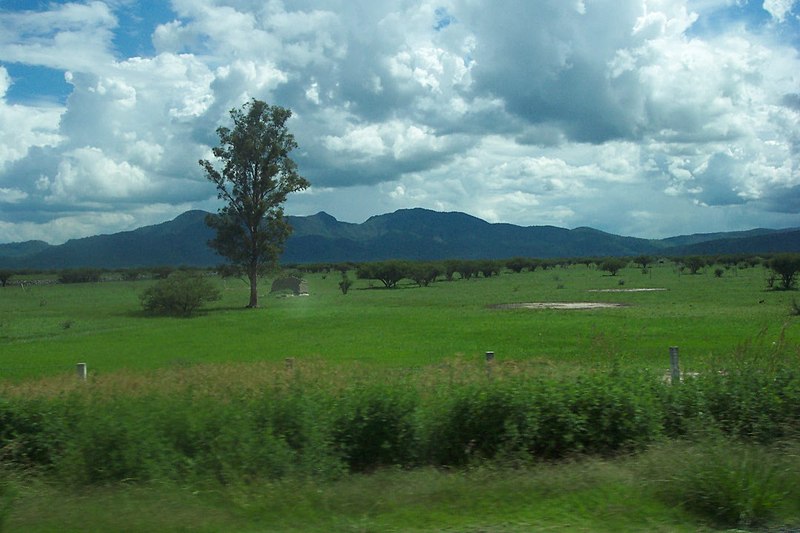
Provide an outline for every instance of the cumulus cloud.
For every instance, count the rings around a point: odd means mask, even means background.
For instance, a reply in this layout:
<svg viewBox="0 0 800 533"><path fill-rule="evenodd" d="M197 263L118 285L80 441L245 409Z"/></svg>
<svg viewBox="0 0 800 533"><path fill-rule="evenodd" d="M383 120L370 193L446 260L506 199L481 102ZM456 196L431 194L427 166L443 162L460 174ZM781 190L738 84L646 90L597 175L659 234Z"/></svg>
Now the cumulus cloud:
<svg viewBox="0 0 800 533"><path fill-rule="evenodd" d="M23 158L28 154L31 147L38 146L52 146L58 144L62 139L58 132L58 124L62 109L55 107L39 107L8 104L6 94L12 83L11 79L6 69L0 65L0 173L13 162Z"/></svg>
<svg viewBox="0 0 800 533"><path fill-rule="evenodd" d="M779 22L783 22L786 18L786 17L792 10L795 0L764 0L763 7L773 18Z"/></svg>
<svg viewBox="0 0 800 533"><path fill-rule="evenodd" d="M214 207L214 188L205 182L196 160L209 157L217 126L228 123L228 111L253 97L293 109L290 125L300 146L294 157L314 187L287 204L303 214L323 210L353 222L377 213L413 206L465 211L492 220L524 224L586 225L652 237L696 224L695 231L768 224L787 225L800 208L800 102L797 45L770 32L770 24L790 24L795 1L764 0L771 23L735 20L726 26L709 24L711 15L732 5L728 0L682 1L645 0L543 1L508 0L500 10L474 0L280 2L247 0L173 0L171 15L141 31L151 55L123 57L114 44L122 17L115 2L91 1L50 4L38 11L4 11L0 21L0 197L3 240L40 231L63 238L92 232L91 219L100 227L124 227L189 206ZM62 71L72 90L64 105L43 107L8 100L15 82L2 64L38 65ZM64 222L53 232L53 219Z"/></svg>
<svg viewBox="0 0 800 533"><path fill-rule="evenodd" d="M59 69L73 69L91 72L112 60L111 45L113 37L113 30L117 25L117 21L109 6L102 1L84 3L53 4L48 11L4 12L0 20L0 49L2 49L2 60L49 67Z"/></svg>

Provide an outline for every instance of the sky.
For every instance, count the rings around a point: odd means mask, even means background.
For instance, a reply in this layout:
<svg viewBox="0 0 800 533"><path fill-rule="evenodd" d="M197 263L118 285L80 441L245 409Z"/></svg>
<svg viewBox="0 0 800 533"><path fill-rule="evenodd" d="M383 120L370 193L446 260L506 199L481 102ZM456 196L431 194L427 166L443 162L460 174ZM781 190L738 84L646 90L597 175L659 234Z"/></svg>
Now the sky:
<svg viewBox="0 0 800 533"><path fill-rule="evenodd" d="M55 245L72 238L123 231L168 220L190 209L218 210L215 186L205 178L198 159L212 160L218 126L231 126L229 111L254 98L292 109L289 127L299 146L291 154L312 187L287 199L286 214L307 216L323 210L342 221L360 223L371 216L413 207L464 212L488 221L530 226L591 227L620 235L655 238L694 233L800 226L800 0L282 0L90 0L84 1L0 0L0 243L40 239Z"/></svg>

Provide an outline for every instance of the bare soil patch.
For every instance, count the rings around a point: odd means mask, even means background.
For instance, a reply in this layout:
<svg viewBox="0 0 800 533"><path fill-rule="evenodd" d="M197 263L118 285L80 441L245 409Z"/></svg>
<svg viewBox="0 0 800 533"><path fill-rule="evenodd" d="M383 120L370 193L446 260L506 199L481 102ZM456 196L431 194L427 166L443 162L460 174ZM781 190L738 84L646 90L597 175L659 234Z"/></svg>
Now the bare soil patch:
<svg viewBox="0 0 800 533"><path fill-rule="evenodd" d="M591 289L587 292L596 292L617 293L640 292L666 291L666 288L632 288L624 289L621 288L617 289Z"/></svg>
<svg viewBox="0 0 800 533"><path fill-rule="evenodd" d="M549 309L570 310L593 309L615 308L624 307L626 304L603 302L527 302L521 303L497 304L489 307L496 309Z"/></svg>

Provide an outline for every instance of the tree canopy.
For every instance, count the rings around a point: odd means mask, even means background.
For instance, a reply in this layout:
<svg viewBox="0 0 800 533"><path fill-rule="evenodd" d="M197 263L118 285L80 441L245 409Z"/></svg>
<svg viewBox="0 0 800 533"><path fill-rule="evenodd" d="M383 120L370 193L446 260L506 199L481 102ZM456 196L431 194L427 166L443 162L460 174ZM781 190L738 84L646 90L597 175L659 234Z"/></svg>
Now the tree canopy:
<svg viewBox="0 0 800 533"><path fill-rule="evenodd" d="M780 277L781 283L781 288L785 290L789 290L793 288L795 284L797 276L800 271L800 254L780 254L770 259L767 266L776 274Z"/></svg>
<svg viewBox="0 0 800 533"><path fill-rule="evenodd" d="M234 125L232 129L223 126L216 129L221 144L213 149L213 154L223 165L221 172L209 160L199 160L208 178L217 187L218 197L226 203L218 212L207 217L206 223L217 231L209 245L245 273L250 281L250 299L248 307L258 307L257 283L259 277L276 266L291 229L285 219L282 205L290 193L308 188L311 184L298 173L297 165L288 155L297 145L287 126L292 111L279 106L271 106L260 100L253 99L238 109L231 109L230 115Z"/></svg>

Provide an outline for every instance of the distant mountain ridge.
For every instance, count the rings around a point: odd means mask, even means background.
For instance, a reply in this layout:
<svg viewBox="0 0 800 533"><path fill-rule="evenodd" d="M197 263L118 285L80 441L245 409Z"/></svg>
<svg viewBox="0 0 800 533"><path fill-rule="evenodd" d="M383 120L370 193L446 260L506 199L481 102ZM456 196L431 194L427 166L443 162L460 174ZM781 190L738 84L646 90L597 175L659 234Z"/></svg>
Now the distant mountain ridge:
<svg viewBox="0 0 800 533"><path fill-rule="evenodd" d="M467 214L456 212L438 212L417 208L374 216L360 224L341 222L324 212L309 216L287 216L294 230L282 257L284 263L357 262L397 259L430 260L452 258L475 259L499 259L517 256L543 258L629 256L644 254L670 256L747 253L800 252L800 228L777 230L763 229L735 232L688 235L653 240L614 235L586 227L567 229L550 226L520 226L502 223L490 223ZM0 267L54 269L85 267L122 268L166 265L211 266L222 263L223 259L207 246L214 232L205 225L206 212L193 209L170 221L130 231L71 240L61 245L50 245L40 241L0 244Z"/></svg>

